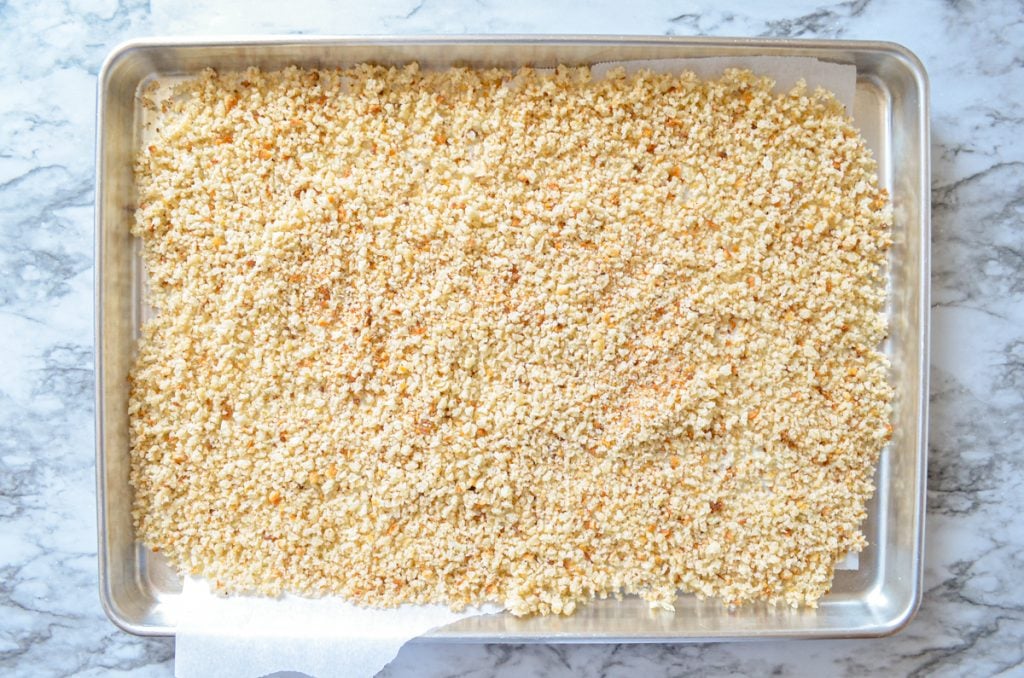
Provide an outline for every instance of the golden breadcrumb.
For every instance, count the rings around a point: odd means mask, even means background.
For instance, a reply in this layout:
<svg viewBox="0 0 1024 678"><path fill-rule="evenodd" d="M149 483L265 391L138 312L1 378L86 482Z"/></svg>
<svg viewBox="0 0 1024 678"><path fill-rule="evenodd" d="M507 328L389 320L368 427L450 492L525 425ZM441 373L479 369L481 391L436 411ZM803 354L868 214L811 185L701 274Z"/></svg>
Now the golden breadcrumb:
<svg viewBox="0 0 1024 678"><path fill-rule="evenodd" d="M139 202L134 233L142 239L153 317L144 324L132 378L130 409L134 518L141 538L182 571L202 575L227 590L337 594L362 604L499 602L516 614L568 613L591 598L637 592L653 604L670 608L679 589L738 605L753 600L811 605L829 589L836 560L866 543L860 530L879 452L890 434L888 364L878 348L885 334L883 271L892 218L869 152L839 103L825 91L772 94L772 81L735 69L711 83L683 75L613 74L593 82L588 68L560 68L555 72L455 69L437 72L363 65L351 69L203 74L165 94L147 93L154 120L136 166Z"/></svg>

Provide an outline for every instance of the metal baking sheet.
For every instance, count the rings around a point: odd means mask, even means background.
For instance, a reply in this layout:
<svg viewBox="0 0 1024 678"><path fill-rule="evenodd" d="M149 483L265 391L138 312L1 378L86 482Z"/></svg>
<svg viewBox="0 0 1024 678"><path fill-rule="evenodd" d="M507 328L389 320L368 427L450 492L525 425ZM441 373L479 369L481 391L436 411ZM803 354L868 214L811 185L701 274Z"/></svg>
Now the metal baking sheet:
<svg viewBox="0 0 1024 678"><path fill-rule="evenodd" d="M109 618L124 630L141 635L173 635L176 627L175 602L182 586L174 570L135 540L131 517L131 489L128 482L128 373L144 308L138 244L129 233L135 207L132 165L141 134L140 88L154 78L193 74L207 67L221 69L345 66L361 62L401 64L416 60L426 67L588 64L608 61L689 57L802 56L857 66L854 118L878 159L880 179L892 194L895 218L889 270L888 310L891 332L885 348L892 362L891 380L895 388L893 441L882 452L864 531L870 543L855 570L837 571L832 591L821 599L818 609L795 609L756 604L729 611L721 602L680 593L674 614L653 610L637 597L592 602L569 617L516 618L509 614L471 618L425 635L432 641L513 642L667 642L779 637L800 638L884 636L898 631L915 615L921 595L926 450L930 223L928 89L924 68L913 54L897 44L874 42L645 37L521 36L481 37L289 37L182 40L150 39L128 42L112 51L99 76L95 255L96 427L100 596Z"/></svg>

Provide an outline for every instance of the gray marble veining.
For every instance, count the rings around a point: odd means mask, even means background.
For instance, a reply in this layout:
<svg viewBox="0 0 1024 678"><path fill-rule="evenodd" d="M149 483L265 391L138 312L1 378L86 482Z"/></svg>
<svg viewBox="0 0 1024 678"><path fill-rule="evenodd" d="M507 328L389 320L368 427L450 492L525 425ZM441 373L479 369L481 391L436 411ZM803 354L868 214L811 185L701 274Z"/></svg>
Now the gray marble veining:
<svg viewBox="0 0 1024 678"><path fill-rule="evenodd" d="M877 640L633 646L475 646L407 645L382 676L758 675L1024 675L1024 377L1024 6L1011 0L898 3L894 0L790 1L761 6L725 1L592 2L584 8L559 0L401 0L283 3L266 0L210 4L196 0L66 0L62 2L0 1L0 674L26 676L173 675L173 642L129 636L107 622L96 594L92 397L92 214L95 77L104 55L119 41L139 35L274 32L390 33L539 32L812 37L895 40L913 49L929 68L933 91L933 322L932 407L925 596L918 618L897 637Z"/></svg>

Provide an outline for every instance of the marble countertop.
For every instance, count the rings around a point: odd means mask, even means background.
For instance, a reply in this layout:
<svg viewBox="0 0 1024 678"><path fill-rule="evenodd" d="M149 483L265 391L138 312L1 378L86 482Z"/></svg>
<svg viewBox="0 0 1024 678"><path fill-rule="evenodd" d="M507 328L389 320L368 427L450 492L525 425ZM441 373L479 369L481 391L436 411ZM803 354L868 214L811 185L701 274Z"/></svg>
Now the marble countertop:
<svg viewBox="0 0 1024 678"><path fill-rule="evenodd" d="M173 640L136 638L113 627L99 607L96 580L93 439L92 279L94 110L96 74L105 54L121 40L146 35L291 32L374 33L609 33L871 39L901 42L922 57L932 79L933 243L931 434L924 603L917 618L899 636L879 640L624 646L495 646L407 645L382 676L607 676L703 674L858 675L1024 675L1024 423L1024 8L1014 2L855 0L788 0L762 7L730 0L595 1L582 11L564 0L412 0L280 2L265 0L209 4L198 0L0 0L0 459L0 674L30 676L173 675Z"/></svg>

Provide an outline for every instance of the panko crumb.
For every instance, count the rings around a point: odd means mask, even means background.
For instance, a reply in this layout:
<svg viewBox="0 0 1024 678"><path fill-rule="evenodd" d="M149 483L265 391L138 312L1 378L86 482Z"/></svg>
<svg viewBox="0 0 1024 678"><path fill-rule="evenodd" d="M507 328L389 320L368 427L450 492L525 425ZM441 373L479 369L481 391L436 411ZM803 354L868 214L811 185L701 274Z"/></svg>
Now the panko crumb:
<svg viewBox="0 0 1024 678"><path fill-rule="evenodd" d="M137 161L138 208L133 233L142 239L153 318L145 322L130 382L131 477L137 534L183 573L201 575L225 590L341 596L361 604L444 603L456 608L494 600L516 614L569 614L588 600L632 593L668 610L680 590L738 605L754 601L812 606L830 588L836 561L866 544L860 526L879 453L891 433L888 362L878 348L885 335L883 268L890 243L891 210L864 142L832 94L801 88L775 95L770 79L731 69L717 81L648 72L591 80L589 68L423 71L414 64L400 69L366 65L344 70L206 72L163 95L148 93L156 117Z"/></svg>

